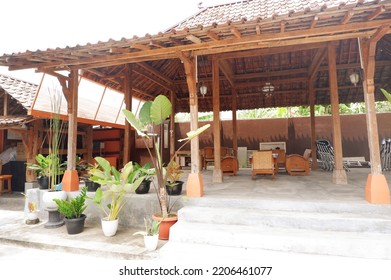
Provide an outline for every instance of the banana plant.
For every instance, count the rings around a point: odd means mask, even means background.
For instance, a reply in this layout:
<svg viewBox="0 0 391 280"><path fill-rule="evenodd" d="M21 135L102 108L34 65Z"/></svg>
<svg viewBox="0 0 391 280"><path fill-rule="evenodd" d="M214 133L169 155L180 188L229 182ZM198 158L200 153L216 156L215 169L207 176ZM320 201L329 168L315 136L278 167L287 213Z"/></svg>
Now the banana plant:
<svg viewBox="0 0 391 280"><path fill-rule="evenodd" d="M172 114L172 106L170 101L165 95L158 95L153 101L149 101L143 104L138 117L131 111L124 109L123 113L126 119L142 138L146 146L156 173L158 188L158 199L162 217L170 217L171 208L168 202L166 188L167 179L170 175L167 170L162 160L161 149L155 129L159 126L162 126L163 122ZM180 147L174 154L167 165L174 161L177 154L187 143L210 127L210 123L188 133L186 138L177 141L184 143ZM153 143L154 149L149 148L148 143L151 139Z"/></svg>

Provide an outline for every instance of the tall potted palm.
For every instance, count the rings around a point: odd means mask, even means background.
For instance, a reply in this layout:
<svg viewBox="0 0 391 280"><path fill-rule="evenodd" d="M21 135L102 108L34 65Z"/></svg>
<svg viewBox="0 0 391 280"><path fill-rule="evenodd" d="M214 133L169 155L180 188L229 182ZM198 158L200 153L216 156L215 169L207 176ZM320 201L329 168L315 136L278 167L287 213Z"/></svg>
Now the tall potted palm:
<svg viewBox="0 0 391 280"><path fill-rule="evenodd" d="M156 173L157 182L158 198L160 212L152 214L152 218L162 221L160 225L159 236L160 239L169 239L169 227L177 221L177 215L172 210L168 202L169 200L166 189L167 180L170 175L165 167L161 154L161 148L158 136L155 132L155 130L158 126L162 126L164 121L172 114L172 106L170 101L165 95L159 95L152 101L144 103L141 109L138 117L131 111L124 109L123 112L127 120L143 140L150 156L151 161ZM196 130L188 132L186 138L178 140L183 143L169 161L168 165L175 159L177 152L181 150L190 140L197 136L211 126L208 124ZM149 148L148 143L152 139L154 149Z"/></svg>

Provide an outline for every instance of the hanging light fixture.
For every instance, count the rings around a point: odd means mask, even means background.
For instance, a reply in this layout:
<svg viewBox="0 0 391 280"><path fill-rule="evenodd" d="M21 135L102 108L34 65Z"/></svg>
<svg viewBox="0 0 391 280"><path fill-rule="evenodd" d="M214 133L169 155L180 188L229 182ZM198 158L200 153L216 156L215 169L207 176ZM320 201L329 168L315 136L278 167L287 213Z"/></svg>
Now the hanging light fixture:
<svg viewBox="0 0 391 280"><path fill-rule="evenodd" d="M351 83L354 84L355 88L356 87L358 82L359 82L359 74L356 72L352 72L349 76Z"/></svg>
<svg viewBox="0 0 391 280"><path fill-rule="evenodd" d="M205 96L207 93L208 88L207 87L203 82L199 88L200 94L203 96L201 97L205 97Z"/></svg>
<svg viewBox="0 0 391 280"><path fill-rule="evenodd" d="M262 91L265 96L267 97L271 97L273 93L275 88L270 82L266 82L264 86L262 87Z"/></svg>
<svg viewBox="0 0 391 280"><path fill-rule="evenodd" d="M272 96L275 89L275 88L270 82L270 71L271 73L270 65L270 61L267 66L268 78L269 82L266 82L264 86L262 87L262 91L265 96L266 97L270 97Z"/></svg>
<svg viewBox="0 0 391 280"><path fill-rule="evenodd" d="M208 89L205 83L204 82L200 82L199 85L199 91L202 97L204 98L207 93ZM197 76L197 83L198 81L198 64L196 68L197 74L196 72ZM203 59L201 56L201 58L203 62L203 66L205 70L205 64ZM204 75L206 79L207 75L206 70L205 71L205 75ZM198 60L199 59L195 60L198 61Z"/></svg>

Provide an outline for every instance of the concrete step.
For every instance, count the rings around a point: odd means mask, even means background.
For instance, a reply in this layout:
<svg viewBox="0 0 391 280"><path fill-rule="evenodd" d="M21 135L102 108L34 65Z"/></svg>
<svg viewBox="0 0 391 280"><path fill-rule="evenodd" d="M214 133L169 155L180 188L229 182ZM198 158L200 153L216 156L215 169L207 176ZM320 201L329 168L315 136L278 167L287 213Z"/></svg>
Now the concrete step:
<svg viewBox="0 0 391 280"><path fill-rule="evenodd" d="M137 229L120 226L116 235L108 238L104 236L101 227L100 223L90 222L87 218L84 230L81 234L73 235L68 234L65 226L50 229L44 228L45 220L35 225L26 225L24 219L24 213L20 211L14 211L0 210L0 244L20 246L44 250L66 252L91 256L118 259L144 260L153 259L158 256L158 251L148 252L144 247L142 236L132 236L132 233L140 229ZM159 241L159 248L167 242Z"/></svg>
<svg viewBox="0 0 391 280"><path fill-rule="evenodd" d="M253 225L235 225L223 224L195 223L179 220L170 230L170 242L185 244L198 244L208 246L223 246L237 248L263 250L268 250L298 253L304 253L351 257L381 259L391 259L391 234L383 233L361 232L321 231L317 231L305 229L296 229L265 227L259 228Z"/></svg>
<svg viewBox="0 0 391 280"><path fill-rule="evenodd" d="M281 228L307 229L320 231L363 232L391 233L391 215L367 213L358 213L314 212L305 211L307 212L256 209L250 210L246 208L235 208L187 206L178 211L179 220L191 223L199 223L215 225L217 224L234 225L245 225L263 229L272 227Z"/></svg>
<svg viewBox="0 0 391 280"><path fill-rule="evenodd" d="M189 198L184 201L184 206L196 206L232 208L241 208L248 209L289 211L300 212L316 212L339 213L347 213L382 214L391 216L391 205L378 205L366 203L365 201L360 202L356 201L353 203L337 201L327 201L323 200L315 201L311 200L311 201L300 200L300 196L297 200L293 199L286 200L280 199L264 199L247 197L243 198L231 197L219 197L218 199L209 197L204 197L200 198Z"/></svg>

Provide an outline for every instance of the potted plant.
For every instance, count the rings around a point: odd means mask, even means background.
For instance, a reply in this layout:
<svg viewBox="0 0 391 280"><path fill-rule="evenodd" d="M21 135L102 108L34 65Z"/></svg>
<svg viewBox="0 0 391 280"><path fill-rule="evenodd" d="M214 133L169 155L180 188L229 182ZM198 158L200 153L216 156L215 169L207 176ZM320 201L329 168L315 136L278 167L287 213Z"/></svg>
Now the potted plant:
<svg viewBox="0 0 391 280"><path fill-rule="evenodd" d="M63 174L64 166L63 164L60 164L60 160L57 156L53 154L49 154L46 156L39 154L35 157L36 163L27 163L27 168L34 171L37 176L37 180L40 186L40 189L48 189L52 184L52 180L58 182L56 177ZM54 174L54 176L50 175Z"/></svg>
<svg viewBox="0 0 391 280"><path fill-rule="evenodd" d="M140 110L139 117L136 117L134 113L128 110L124 109L123 112L127 120L130 124L137 132L144 142L150 156L152 164L156 172L157 186L157 193L160 210L160 212L153 214L152 217L158 220L163 220L160 225L159 236L160 239L169 239L169 229L177 220L177 215L171 211L172 207L171 208L168 202L169 200L167 196L166 186L168 175L162 159L161 154L158 135L154 131L157 126L162 126L164 122L171 114L172 107L171 103L167 97L163 95L159 95L152 101L145 102ZM187 132L187 138L178 140L181 142L185 141L174 154L169 162L174 161L178 151L184 147L189 141L210 127L210 123L194 131ZM154 149L149 148L148 141L152 139Z"/></svg>
<svg viewBox="0 0 391 280"><path fill-rule="evenodd" d="M171 195L180 195L182 191L182 187L184 183L183 181L180 181L181 176L182 178L183 172L179 164L175 161L171 161L167 167L167 180L166 189L168 194Z"/></svg>
<svg viewBox="0 0 391 280"><path fill-rule="evenodd" d="M152 180L152 178L155 174L155 170L152 168L152 163L148 162L150 163L147 163L143 166L142 167L137 163L134 164L134 168L139 171L138 176L142 176L145 178L144 179L135 191L136 194L144 194L148 193L150 189L150 185Z"/></svg>
<svg viewBox="0 0 391 280"><path fill-rule="evenodd" d="M158 243L159 231L161 221L153 220L144 218L144 221L145 231L139 231L134 233L133 235L142 235L144 239L144 243L145 247L148 251L154 251L157 247Z"/></svg>
<svg viewBox="0 0 391 280"><path fill-rule="evenodd" d="M101 219L102 223L102 229L105 236L112 236L116 234L118 227L118 223L119 215L126 202L125 195L135 190L145 178L142 176L138 176L138 171L134 170L134 166L132 162L129 162L119 171L105 159L101 157L96 157L95 159L98 164L99 168L94 168L90 170L91 180L98 183L102 186L96 190L95 195L92 199L94 201L106 216Z"/></svg>
<svg viewBox="0 0 391 280"><path fill-rule="evenodd" d="M83 187L80 194L75 197L70 199L69 201L65 199L59 199L55 198L54 201L58 206L58 211L64 215L65 219L65 223L67 230L68 234L77 234L83 232L86 216L83 212L87 207L86 200L86 196L87 188Z"/></svg>
<svg viewBox="0 0 391 280"><path fill-rule="evenodd" d="M81 177L84 182L88 192L94 192L101 186L100 184L95 182L90 179L92 175L91 176L90 170L97 169L99 169L100 168L98 163L94 163L96 164L88 164L88 166L86 169L86 171Z"/></svg>
<svg viewBox="0 0 391 280"><path fill-rule="evenodd" d="M35 224L39 222L38 215L38 197L37 193L35 189L29 189L31 190L27 190L27 194L23 193L21 193L25 198L25 208L26 220L26 224Z"/></svg>

